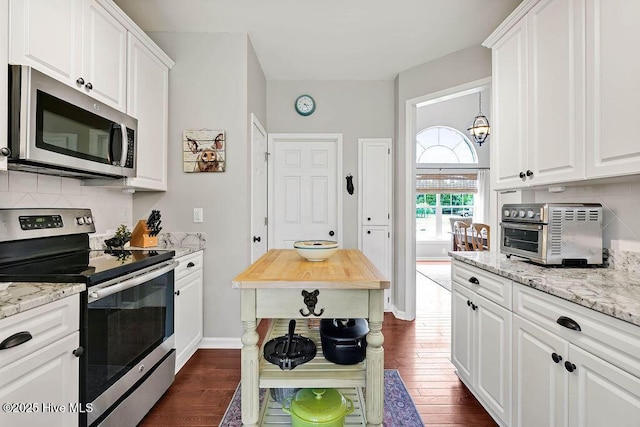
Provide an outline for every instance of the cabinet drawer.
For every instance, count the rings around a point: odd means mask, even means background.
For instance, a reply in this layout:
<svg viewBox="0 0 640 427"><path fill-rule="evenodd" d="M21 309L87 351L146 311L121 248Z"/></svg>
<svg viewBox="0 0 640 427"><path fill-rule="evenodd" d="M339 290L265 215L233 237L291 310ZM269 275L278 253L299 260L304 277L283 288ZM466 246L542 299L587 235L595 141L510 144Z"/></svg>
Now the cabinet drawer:
<svg viewBox="0 0 640 427"><path fill-rule="evenodd" d="M512 285L511 280L505 278L466 264L454 261L452 264L452 279L472 290L478 294L498 304L507 309L511 309L512 303Z"/></svg>
<svg viewBox="0 0 640 427"><path fill-rule="evenodd" d="M325 318L368 318L369 310L369 292L361 290L349 290L319 289L315 309L316 314L323 313L319 316L311 315L305 316L310 311L304 301L303 289L256 289L256 318L301 318L305 317L314 318L318 317ZM305 291L312 293L317 289L310 288Z"/></svg>
<svg viewBox="0 0 640 427"><path fill-rule="evenodd" d="M199 251L194 253L177 258L179 264L175 271L175 280L178 280L195 271L203 268L203 251Z"/></svg>
<svg viewBox="0 0 640 427"><path fill-rule="evenodd" d="M24 343L14 347L0 351L0 368L24 357L74 332L79 330L79 295L74 295L9 317L0 321L0 342L19 332L29 332L33 338Z"/></svg>
<svg viewBox="0 0 640 427"><path fill-rule="evenodd" d="M637 350L640 346L640 327L589 309L524 285L516 283L514 287L513 311L518 314L549 331L553 332L573 344L640 378L640 355ZM567 317L579 325L580 331L568 328L557 323L561 316Z"/></svg>

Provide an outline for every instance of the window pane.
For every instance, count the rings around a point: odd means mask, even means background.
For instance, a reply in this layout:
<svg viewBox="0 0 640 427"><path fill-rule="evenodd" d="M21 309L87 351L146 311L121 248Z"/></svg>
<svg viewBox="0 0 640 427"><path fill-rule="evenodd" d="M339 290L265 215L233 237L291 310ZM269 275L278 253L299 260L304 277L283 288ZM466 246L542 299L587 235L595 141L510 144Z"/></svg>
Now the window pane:
<svg viewBox="0 0 640 427"><path fill-rule="evenodd" d="M477 163L477 156L474 146L466 135L456 129L444 126L434 126L421 131L416 134L416 163L420 164L439 163Z"/></svg>
<svg viewBox="0 0 640 427"><path fill-rule="evenodd" d="M470 218L473 216L473 201L474 195L466 193L459 193L455 194L420 194L416 196L416 241L447 240L451 240L451 221L461 217ZM437 209L441 209L441 215L437 215ZM438 207L436 202L440 198L440 206ZM440 227L441 233L436 233Z"/></svg>

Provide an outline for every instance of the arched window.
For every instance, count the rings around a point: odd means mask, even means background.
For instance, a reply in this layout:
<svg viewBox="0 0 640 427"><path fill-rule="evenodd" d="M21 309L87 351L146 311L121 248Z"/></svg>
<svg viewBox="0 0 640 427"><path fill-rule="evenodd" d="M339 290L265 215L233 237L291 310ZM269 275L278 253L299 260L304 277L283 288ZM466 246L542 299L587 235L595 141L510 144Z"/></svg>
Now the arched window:
<svg viewBox="0 0 640 427"><path fill-rule="evenodd" d="M453 128L444 126L435 126L424 129L416 134L416 163L421 164L450 164L459 163L474 164L478 162L475 149L468 137L459 131Z"/></svg>

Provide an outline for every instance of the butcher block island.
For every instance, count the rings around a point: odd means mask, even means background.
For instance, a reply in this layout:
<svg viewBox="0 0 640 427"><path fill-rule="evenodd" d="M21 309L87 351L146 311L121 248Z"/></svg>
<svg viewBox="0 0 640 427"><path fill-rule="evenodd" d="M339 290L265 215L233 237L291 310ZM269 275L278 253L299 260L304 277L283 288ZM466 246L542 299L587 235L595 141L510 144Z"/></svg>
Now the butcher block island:
<svg viewBox="0 0 640 427"><path fill-rule="evenodd" d="M233 280L231 286L241 290L241 318L244 330L241 355L242 423L247 426L279 424L291 417L283 412L279 404L271 401L270 394L266 394L261 409L259 402L259 388L337 388L346 396L354 400L356 409L346 420L357 425L381 426L383 418L384 376L384 356L382 326L384 310L384 290L390 288L390 282L359 250L341 249L325 261L313 262L305 260L292 249L274 249L269 251ZM308 320L321 318L367 318L369 323L365 361L354 365L340 365L327 361L322 354L319 330ZM263 342L286 334L288 321L296 318L296 333L310 338L316 343L317 353L314 359L291 370L283 370L264 359L258 345L257 320L274 319ZM362 387L365 391L365 400L362 395Z"/></svg>

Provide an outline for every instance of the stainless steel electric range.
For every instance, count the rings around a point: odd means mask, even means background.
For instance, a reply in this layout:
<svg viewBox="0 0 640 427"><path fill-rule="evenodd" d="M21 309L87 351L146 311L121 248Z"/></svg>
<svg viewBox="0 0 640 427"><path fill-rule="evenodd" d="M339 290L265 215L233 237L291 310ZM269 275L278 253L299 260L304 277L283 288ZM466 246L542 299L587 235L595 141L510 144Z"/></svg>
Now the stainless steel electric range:
<svg viewBox="0 0 640 427"><path fill-rule="evenodd" d="M84 350L80 356L80 403L92 410L79 414L79 425L84 426L132 426L137 424L173 382L175 365L174 334L174 270L177 265L173 250L90 250L89 233L96 232L91 211L87 209L0 209L0 281L23 282L86 283L87 291L81 295L80 332L81 346Z"/></svg>

